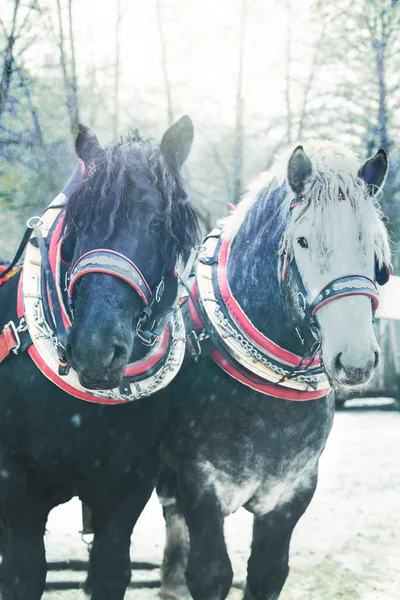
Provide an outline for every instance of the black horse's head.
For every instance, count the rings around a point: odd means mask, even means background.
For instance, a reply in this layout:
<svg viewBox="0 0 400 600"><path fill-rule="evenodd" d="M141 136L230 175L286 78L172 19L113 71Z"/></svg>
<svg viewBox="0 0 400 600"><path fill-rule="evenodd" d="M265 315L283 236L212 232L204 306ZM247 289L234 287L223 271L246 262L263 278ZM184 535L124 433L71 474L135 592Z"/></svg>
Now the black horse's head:
<svg viewBox="0 0 400 600"><path fill-rule="evenodd" d="M180 257L185 258L198 237L197 220L181 181L180 170L189 153L193 138L193 124L186 115L167 130L159 144L152 140L142 140L137 133L127 139L102 148L95 135L87 127L81 126L76 141L76 151L85 168L84 184L72 196L67 205L64 229L63 258L73 265L85 256L92 257L95 250L105 250L98 261L106 265L115 256L122 260L120 277L107 272L101 268L82 270L73 288L74 320L66 341L66 349L69 362L76 371L83 386L92 389L116 388L121 382L125 368L133 350L136 327L147 299L140 292L140 285L154 293L161 280L173 277L176 263ZM137 287L129 284L129 274L125 279L124 268L128 274L130 262L136 266L135 276L143 276Z"/></svg>

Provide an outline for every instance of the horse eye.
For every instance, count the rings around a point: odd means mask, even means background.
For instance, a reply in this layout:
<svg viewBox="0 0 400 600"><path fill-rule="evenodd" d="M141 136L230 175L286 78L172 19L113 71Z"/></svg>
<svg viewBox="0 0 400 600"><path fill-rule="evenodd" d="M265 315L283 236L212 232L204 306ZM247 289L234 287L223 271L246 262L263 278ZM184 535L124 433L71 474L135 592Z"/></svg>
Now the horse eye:
<svg viewBox="0 0 400 600"><path fill-rule="evenodd" d="M299 237L298 239L297 237L297 241L300 246L305 249L309 247L308 244L307 240L303 237Z"/></svg>
<svg viewBox="0 0 400 600"><path fill-rule="evenodd" d="M163 226L163 221L160 219L156 219L158 220L154 220L149 224L148 229L149 231L157 233L160 232Z"/></svg>

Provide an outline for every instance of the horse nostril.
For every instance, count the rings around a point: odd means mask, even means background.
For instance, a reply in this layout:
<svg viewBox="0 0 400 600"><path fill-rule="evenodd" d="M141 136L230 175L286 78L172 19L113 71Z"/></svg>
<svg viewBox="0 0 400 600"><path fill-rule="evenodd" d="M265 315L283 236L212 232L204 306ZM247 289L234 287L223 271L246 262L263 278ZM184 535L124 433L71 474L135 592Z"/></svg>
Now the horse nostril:
<svg viewBox="0 0 400 600"><path fill-rule="evenodd" d="M339 371L343 369L344 368L341 360L342 354L343 353L339 353L336 357L335 362L335 368Z"/></svg>
<svg viewBox="0 0 400 600"><path fill-rule="evenodd" d="M127 351L124 345L115 344L113 348L113 352L109 366L112 368L118 368L122 366L126 361L127 357Z"/></svg>

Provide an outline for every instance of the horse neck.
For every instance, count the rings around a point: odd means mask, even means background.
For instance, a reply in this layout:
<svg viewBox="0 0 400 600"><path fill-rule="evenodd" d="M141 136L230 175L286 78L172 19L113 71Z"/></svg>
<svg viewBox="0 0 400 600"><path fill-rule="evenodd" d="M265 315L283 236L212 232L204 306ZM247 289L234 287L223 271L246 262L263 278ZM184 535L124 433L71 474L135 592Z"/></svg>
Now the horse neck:
<svg viewBox="0 0 400 600"><path fill-rule="evenodd" d="M247 215L232 244L227 271L228 281L233 294L247 316L256 328L280 346L290 351L300 354L305 352L295 331L294 316L289 313L285 305L278 274L279 262L279 246L285 225L282 215L281 208L286 192L285 186L281 186L269 193L265 192L260 195Z"/></svg>

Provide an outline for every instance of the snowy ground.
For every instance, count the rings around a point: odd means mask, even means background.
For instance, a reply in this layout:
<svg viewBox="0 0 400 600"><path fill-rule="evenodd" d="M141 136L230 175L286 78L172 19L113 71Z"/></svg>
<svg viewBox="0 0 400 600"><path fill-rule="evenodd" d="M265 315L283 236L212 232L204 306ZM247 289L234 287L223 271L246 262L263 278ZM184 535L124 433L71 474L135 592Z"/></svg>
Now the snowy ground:
<svg viewBox="0 0 400 600"><path fill-rule="evenodd" d="M291 551L291 573L280 600L400 600L400 413L384 407L380 410L352 407L336 414L335 424L321 463L319 487L311 505L295 531ZM78 532L81 527L79 501L73 501L54 510L50 516L46 541L48 561L75 559L87 560L87 552ZM132 560L161 564L164 537L162 514L157 499L153 496L138 522L133 539ZM226 535L235 572L235 582L242 584L244 580L250 539L251 515L242 509L226 521ZM129 590L125 598L139 600L155 600L157 596L158 569L133 573L132 581L148 583L148 587ZM47 591L43 597L47 600L80 600L86 597L80 590L71 589L67 591ZM83 573L49 571L48 581L78 582L83 579ZM233 589L228 599L237 600L242 597L239 589Z"/></svg>

